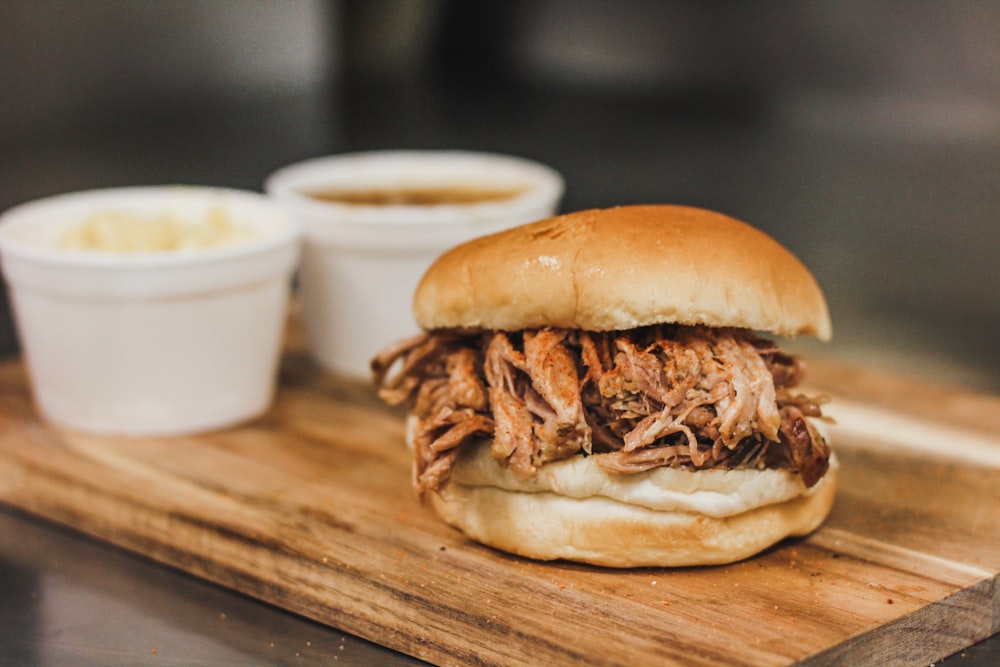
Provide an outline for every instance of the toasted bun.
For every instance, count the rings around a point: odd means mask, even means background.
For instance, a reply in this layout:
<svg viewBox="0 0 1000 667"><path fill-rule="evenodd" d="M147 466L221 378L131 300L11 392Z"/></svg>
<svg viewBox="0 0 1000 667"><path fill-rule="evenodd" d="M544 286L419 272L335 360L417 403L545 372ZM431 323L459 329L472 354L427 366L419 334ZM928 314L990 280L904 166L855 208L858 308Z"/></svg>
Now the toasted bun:
<svg viewBox="0 0 1000 667"><path fill-rule="evenodd" d="M414 295L414 313L423 328L478 328L516 330L548 326L592 330L621 330L659 323L741 327L785 336L812 334L826 341L832 333L825 297L808 269L791 253L766 234L738 220L706 210L681 206L651 205L583 211L547 219L470 241L444 254L427 271Z"/></svg>
<svg viewBox="0 0 1000 667"><path fill-rule="evenodd" d="M835 493L837 465L834 458L826 475L808 490L797 476L782 470L711 470L694 472L660 467L637 475L616 475L605 472L595 462L595 457L576 457L542 466L535 478L524 480L495 464L490 457L488 440L462 453L446 486L430 502L440 517L475 540L501 550L540 560L564 559L611 567L719 565L747 558L788 537L808 534L820 525L831 509Z"/></svg>

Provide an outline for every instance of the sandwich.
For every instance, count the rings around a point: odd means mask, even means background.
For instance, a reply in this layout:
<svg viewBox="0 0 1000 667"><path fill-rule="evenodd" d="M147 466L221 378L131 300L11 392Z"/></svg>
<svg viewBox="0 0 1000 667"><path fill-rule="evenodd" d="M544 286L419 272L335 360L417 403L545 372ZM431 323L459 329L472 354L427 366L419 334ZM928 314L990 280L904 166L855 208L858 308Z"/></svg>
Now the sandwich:
<svg viewBox="0 0 1000 667"><path fill-rule="evenodd" d="M573 212L475 239L447 251L426 271L415 292L412 308L423 333L389 345L370 362L381 399L406 409L406 439L413 452L413 489L443 520L482 544L532 559L562 559L610 567L713 565L737 561L761 552L785 538L809 534L825 520L834 500L837 465L823 432L823 398L801 392L804 360L779 348L772 338L811 335L828 341L832 329L825 298L813 275L796 257L766 233L731 217L699 208L669 205L640 205Z"/></svg>

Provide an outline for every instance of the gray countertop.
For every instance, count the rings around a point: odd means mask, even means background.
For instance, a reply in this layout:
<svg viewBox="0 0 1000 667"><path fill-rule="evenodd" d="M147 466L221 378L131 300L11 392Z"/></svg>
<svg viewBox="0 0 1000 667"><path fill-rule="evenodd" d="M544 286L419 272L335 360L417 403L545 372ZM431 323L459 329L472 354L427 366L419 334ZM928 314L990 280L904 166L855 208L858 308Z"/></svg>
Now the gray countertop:
<svg viewBox="0 0 1000 667"><path fill-rule="evenodd" d="M76 666L157 665L348 665L417 665L423 662L264 604L8 509L0 510L0 665L72 665Z"/></svg>

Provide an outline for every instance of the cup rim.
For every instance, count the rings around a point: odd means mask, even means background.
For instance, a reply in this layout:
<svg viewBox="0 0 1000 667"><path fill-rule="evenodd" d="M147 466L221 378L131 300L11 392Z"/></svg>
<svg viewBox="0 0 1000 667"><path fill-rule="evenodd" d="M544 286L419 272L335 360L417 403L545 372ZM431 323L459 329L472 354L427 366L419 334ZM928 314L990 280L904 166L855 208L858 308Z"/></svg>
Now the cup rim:
<svg viewBox="0 0 1000 667"><path fill-rule="evenodd" d="M444 226L467 220L470 215L487 218L536 207L540 203L561 198L565 190L565 180L557 170L545 164L528 158L485 151L422 149L360 151L332 154L310 158L281 167L266 177L263 188L265 193L307 215L320 218L336 215L338 224L346 226L371 226L392 227L417 223L427 226ZM501 202L478 202L466 204L418 205L396 204L347 204L316 200L302 190L307 182L319 180L315 173L328 169L343 169L360 160L381 160L399 164L431 160L475 163L519 169L531 175L533 183L523 192Z"/></svg>
<svg viewBox="0 0 1000 667"><path fill-rule="evenodd" d="M4 256L59 266L102 270L137 269L154 269L201 265L263 253L297 242L303 235L303 224L262 193L234 188L194 185L154 185L100 188L50 195L18 204L0 213L0 261ZM23 241L11 233L20 226L30 224L40 211L61 206L71 206L78 201L81 212L88 209L92 200L94 210L107 205L98 203L106 200L112 207L115 200L147 201L169 196L173 192L192 193L184 196L207 197L213 195L237 199L263 209L282 221L277 229L260 237L222 246L176 251L145 251L73 250Z"/></svg>

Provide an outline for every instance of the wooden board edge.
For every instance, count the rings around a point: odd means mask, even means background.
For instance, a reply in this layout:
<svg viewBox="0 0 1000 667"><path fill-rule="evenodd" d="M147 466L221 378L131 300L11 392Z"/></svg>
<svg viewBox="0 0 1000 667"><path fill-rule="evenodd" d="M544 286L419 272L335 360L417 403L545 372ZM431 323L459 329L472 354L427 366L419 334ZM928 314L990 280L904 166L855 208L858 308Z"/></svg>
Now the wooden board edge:
<svg viewBox="0 0 1000 667"><path fill-rule="evenodd" d="M841 665L867 665L893 667L924 667L990 637L1000 631L1000 577L995 576L983 580L885 625L870 630L798 663L799 667L831 667Z"/></svg>

